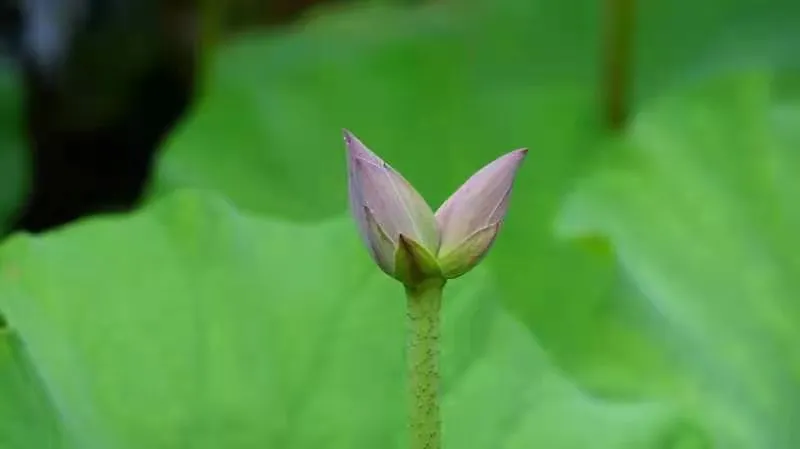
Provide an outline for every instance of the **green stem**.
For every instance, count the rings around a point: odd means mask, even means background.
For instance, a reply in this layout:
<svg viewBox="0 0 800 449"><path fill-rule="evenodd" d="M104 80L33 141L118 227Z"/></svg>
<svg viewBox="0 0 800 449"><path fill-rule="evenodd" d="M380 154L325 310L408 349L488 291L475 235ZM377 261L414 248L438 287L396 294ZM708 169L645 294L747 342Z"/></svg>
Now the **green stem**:
<svg viewBox="0 0 800 449"><path fill-rule="evenodd" d="M416 288L406 288L409 331L407 345L407 356L410 417L410 449L441 449L441 425L439 395L439 387L440 381L439 364L440 317L443 281L425 283Z"/></svg>

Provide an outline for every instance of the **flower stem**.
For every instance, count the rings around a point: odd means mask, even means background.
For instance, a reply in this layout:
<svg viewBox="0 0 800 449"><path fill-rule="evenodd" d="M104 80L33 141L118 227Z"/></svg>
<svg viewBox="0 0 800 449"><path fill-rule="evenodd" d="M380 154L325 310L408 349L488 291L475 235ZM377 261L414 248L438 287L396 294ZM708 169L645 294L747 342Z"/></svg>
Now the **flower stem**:
<svg viewBox="0 0 800 449"><path fill-rule="evenodd" d="M410 434L410 449L441 449L441 425L439 395L440 376L439 371L439 361L440 317L443 281L438 280L424 283L414 288L406 288L408 321L407 362L408 371Z"/></svg>

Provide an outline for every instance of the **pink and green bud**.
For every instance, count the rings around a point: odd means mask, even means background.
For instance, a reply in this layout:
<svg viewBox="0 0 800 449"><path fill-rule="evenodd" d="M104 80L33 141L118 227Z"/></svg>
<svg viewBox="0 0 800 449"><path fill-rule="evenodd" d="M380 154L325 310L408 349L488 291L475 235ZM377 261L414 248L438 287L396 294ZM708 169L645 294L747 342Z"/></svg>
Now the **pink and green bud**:
<svg viewBox="0 0 800 449"><path fill-rule="evenodd" d="M351 133L345 130L344 136L348 152L348 184L350 208L357 222L360 234L372 257L383 271L407 285L414 285L431 278L450 279L460 276L474 267L486 254L494 241L507 210L509 197L516 172L526 154L526 150L518 150L502 156L476 173L447 200L435 214L421 196L403 176L373 153Z"/></svg>
<svg viewBox="0 0 800 449"><path fill-rule="evenodd" d="M507 212L513 183L518 169L527 154L527 149L519 149L506 154L482 168L465 182L436 212L435 216L441 239L437 255L443 274L447 278L455 278L469 271L485 256L495 240Z"/></svg>

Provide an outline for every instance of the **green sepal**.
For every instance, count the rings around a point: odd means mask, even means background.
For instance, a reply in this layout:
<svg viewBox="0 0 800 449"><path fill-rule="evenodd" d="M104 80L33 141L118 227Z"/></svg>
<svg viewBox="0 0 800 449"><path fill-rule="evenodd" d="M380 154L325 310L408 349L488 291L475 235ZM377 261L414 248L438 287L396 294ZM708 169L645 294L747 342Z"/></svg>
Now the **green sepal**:
<svg viewBox="0 0 800 449"><path fill-rule="evenodd" d="M435 255L418 242L400 233L398 239L398 243L395 253L394 277L408 287L413 288L418 286L429 280L442 278L442 272Z"/></svg>
<svg viewBox="0 0 800 449"><path fill-rule="evenodd" d="M452 250L438 258L438 264L441 270L442 275L447 279L454 279L466 273L476 266L483 258L487 253L494 241L499 230L500 224L498 223L480 229L472 234Z"/></svg>

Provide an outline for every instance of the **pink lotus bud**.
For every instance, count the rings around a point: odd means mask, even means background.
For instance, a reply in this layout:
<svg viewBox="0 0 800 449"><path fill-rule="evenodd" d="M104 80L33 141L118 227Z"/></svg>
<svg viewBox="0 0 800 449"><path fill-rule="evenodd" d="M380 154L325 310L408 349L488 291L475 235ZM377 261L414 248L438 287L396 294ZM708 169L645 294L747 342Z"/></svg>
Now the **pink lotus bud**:
<svg viewBox="0 0 800 449"><path fill-rule="evenodd" d="M350 208L358 223L360 234L374 259L383 271L405 283L415 282L408 278L415 269L427 271L426 275L439 275L435 262L435 254L439 246L439 234L433 212L426 202L405 178L368 149L353 135L345 129L344 136L348 152L348 181ZM401 245L401 235L407 244ZM398 260L402 262L403 267L397 267ZM413 249L413 253L405 254L408 249Z"/></svg>
<svg viewBox="0 0 800 449"><path fill-rule="evenodd" d="M518 169L527 154L527 149L519 149L502 156L484 167L467 180L437 211L435 215L442 238L438 253L438 259L445 278L455 278L472 269L486 254L492 245L507 212L512 186Z"/></svg>
<svg viewBox="0 0 800 449"><path fill-rule="evenodd" d="M368 149L352 134L345 130L344 136L348 152L348 181L350 208L357 221L360 234L372 257L383 271L408 285L417 284L429 278L455 278L467 272L481 260L493 243L506 212L512 184L517 170L527 151L518 150L501 157L476 173L446 201L435 215L419 193L396 171Z"/></svg>

